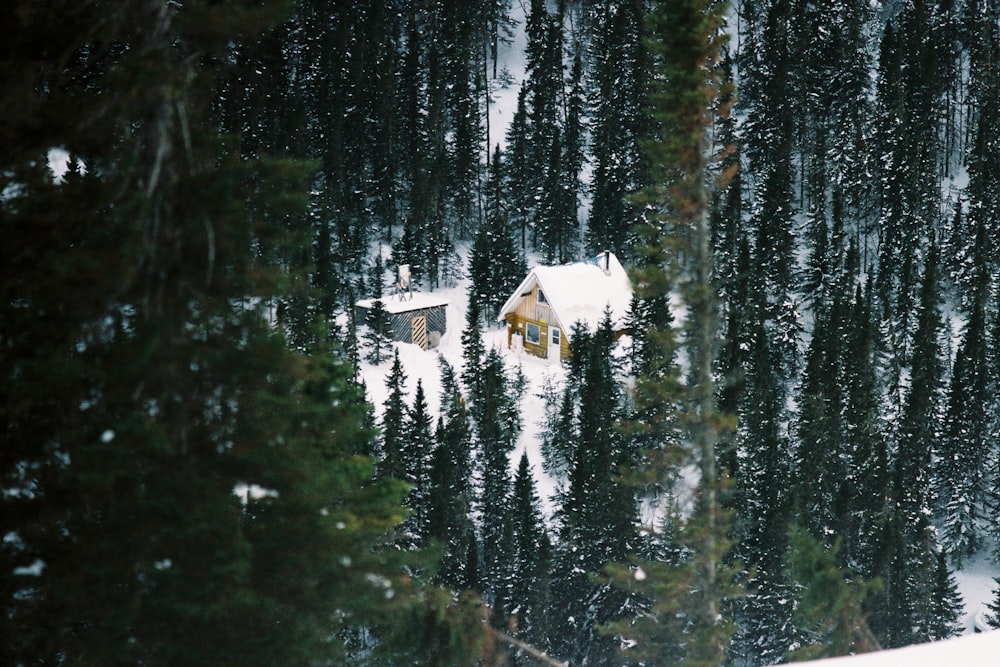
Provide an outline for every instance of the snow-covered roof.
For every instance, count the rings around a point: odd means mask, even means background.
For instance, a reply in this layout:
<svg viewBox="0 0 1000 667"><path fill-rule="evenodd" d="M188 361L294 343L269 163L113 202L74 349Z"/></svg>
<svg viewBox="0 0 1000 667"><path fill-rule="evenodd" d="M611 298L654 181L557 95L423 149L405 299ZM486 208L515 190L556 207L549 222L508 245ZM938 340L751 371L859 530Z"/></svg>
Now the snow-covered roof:
<svg viewBox="0 0 1000 667"><path fill-rule="evenodd" d="M450 301L435 294L420 292L413 292L386 296L381 299L385 312L392 314L396 314L418 310L446 306ZM376 299L356 300L356 306L371 309Z"/></svg>
<svg viewBox="0 0 1000 667"><path fill-rule="evenodd" d="M563 330L568 332L571 326L581 320L592 330L596 330L604 315L605 308L610 307L613 325L620 326L625 322L632 296L632 287L626 271L613 253L606 252L588 260L557 266L538 266L532 269L501 309L498 320L502 321L506 314L515 311L521 299L537 285L541 288L549 305Z"/></svg>

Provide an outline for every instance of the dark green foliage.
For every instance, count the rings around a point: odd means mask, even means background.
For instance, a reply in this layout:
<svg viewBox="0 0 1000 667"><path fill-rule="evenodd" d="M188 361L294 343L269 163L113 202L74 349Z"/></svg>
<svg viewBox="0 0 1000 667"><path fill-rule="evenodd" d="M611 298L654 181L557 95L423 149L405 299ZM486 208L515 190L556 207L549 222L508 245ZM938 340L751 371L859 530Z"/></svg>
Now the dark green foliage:
<svg viewBox="0 0 1000 667"><path fill-rule="evenodd" d="M1000 577L995 577L994 580L998 587L994 590L995 595L993 600L987 604L988 609L993 612L985 617L990 626L994 628L1000 628Z"/></svg>
<svg viewBox="0 0 1000 667"><path fill-rule="evenodd" d="M793 497L788 482L791 470L788 439L781 426L781 384L775 373L776 365L761 325L752 341L752 356L747 360L745 394L739 406L740 426L736 433L734 459L739 462L735 475L733 531L735 542L733 553L750 573L745 586L745 597L735 600L733 615L737 627L729 651L730 655L751 664L773 664L782 659L790 647L801 639L792 617L794 596L786 565L787 540Z"/></svg>
<svg viewBox="0 0 1000 667"><path fill-rule="evenodd" d="M568 437L572 445L568 458L568 487L561 497L559 539L556 545L553 567L553 644L556 654L575 660L607 662L615 655L613 637L601 637L597 631L601 626L634 612L635 604L627 592L612 586L609 581L592 579L609 563L623 561L636 546L637 503L634 489L621 479L634 465L635 455L617 426L623 418L620 390L613 372L612 351L614 344L610 314L606 315L599 329L590 336L578 329L574 336L574 361L580 373L566 390L567 400L573 402L577 415Z"/></svg>
<svg viewBox="0 0 1000 667"><path fill-rule="evenodd" d="M514 635L537 648L545 649L550 641L550 625L549 616L552 604L550 597L551 546L539 508L539 500L526 453L521 457L512 487L510 526L511 551L510 572L506 609L508 626L514 629Z"/></svg>
<svg viewBox="0 0 1000 667"><path fill-rule="evenodd" d="M304 238L293 228L305 209L312 165L281 159L241 160L234 142L220 138L214 103L221 63L280 19L284 8L276 4L191 2L153 7L16 3L4 8L2 132L4 136L0 306L0 372L3 382L0 470L4 491L2 658L8 664L249 665L344 663L346 628L384 623L413 590L396 555L374 552L400 518L401 485L374 481L368 410L352 371L327 344L328 329L302 330L309 354L296 353L268 321L268 307L301 278L285 270ZM73 156L78 169L59 185L45 167L48 150L60 145ZM247 144L266 140L248 120Z"/></svg>
<svg viewBox="0 0 1000 667"><path fill-rule="evenodd" d="M461 378L465 386L471 401L475 404L480 400L483 382L482 375L482 362L486 353L482 338L482 323L480 301L475 293L470 292L466 316L466 325L461 335L462 353L464 363Z"/></svg>
<svg viewBox="0 0 1000 667"><path fill-rule="evenodd" d="M884 646L891 647L946 637L953 634L957 598L948 589L948 571L939 572L945 553L940 547L931 520L934 496L932 460L942 423L941 391L943 372L940 341L941 327L939 269L936 245L932 243L921 286L914 347L911 385L904 403L895 456L891 470L888 516L884 529L883 590L874 608L877 615L872 617L872 626Z"/></svg>
<svg viewBox="0 0 1000 667"><path fill-rule="evenodd" d="M507 153L506 166L503 172L504 183L509 197L509 220L522 254L528 250L528 229L534 205L534 193L529 183L533 167L529 161L528 150L527 108L526 103L527 88L522 86L519 92L517 107L507 131Z"/></svg>
<svg viewBox="0 0 1000 667"><path fill-rule="evenodd" d="M385 309L383 288L384 274L381 256L377 256L372 271L370 283L373 287L372 294L373 303L364 323L366 328L364 337L368 348L366 358L370 363L377 364L381 363L391 344L388 339L388 333L390 328L389 315Z"/></svg>
<svg viewBox="0 0 1000 667"><path fill-rule="evenodd" d="M406 467L404 463L405 421L406 416L405 387L407 379L399 358L398 350L394 350L393 362L385 381L388 395L383 412L381 427L381 444L379 453L378 476L383 479L405 480L406 476Z"/></svg>
<svg viewBox="0 0 1000 667"><path fill-rule="evenodd" d="M429 499L431 483L430 477L432 457L436 445L432 427L432 419L428 411L422 380L418 378L413 404L406 413L400 450L403 474L402 479L410 485L410 491L403 503L412 511L403 526L408 538L416 544L422 544L428 536L429 528Z"/></svg>
<svg viewBox="0 0 1000 667"><path fill-rule="evenodd" d="M477 300L479 310L491 321L495 320L502 306L522 280L526 272L525 262L517 248L504 201L501 178L502 154L498 147L492 160L487 196L486 221L476 234L469 262L469 275L471 279L470 298Z"/></svg>
<svg viewBox="0 0 1000 667"><path fill-rule="evenodd" d="M586 247L591 254L610 250L623 260L632 257L635 240L633 227L640 222L641 214L630 198L648 184L642 143L650 138L652 124L648 116L646 100L652 73L650 55L642 44L647 35L644 20L645 8L642 2L632 0L627 2L599 2L593 8L594 22L590 56L592 63L589 90L592 119L592 139L590 149L594 172L591 190L592 201L586 234Z"/></svg>
<svg viewBox="0 0 1000 667"><path fill-rule="evenodd" d="M436 576L441 583L455 591L478 588L479 579L478 559L469 560L469 554L477 552L474 528L470 515L472 504L470 445L471 425L464 398L460 392L453 368L441 359L442 387L442 406L435 436L436 443L430 466L427 512L427 536L440 543L444 551Z"/></svg>
<svg viewBox="0 0 1000 667"><path fill-rule="evenodd" d="M864 612L879 644L893 647L952 635L960 604L949 569L1000 546L997 270L1000 265L1000 161L996 7L989 1L740 0L730 11L715 1L525 1L526 70L521 90L498 94L514 77L498 70L514 32L510 0L224 2L155 3L154 11L110 4L15 2L1 10L0 111L0 449L4 515L2 661L14 664L229 664L237 654L262 664L454 664L528 661L494 637L481 646L482 615L470 588L490 602L489 623L562 657L610 662L760 664L778 661L792 644L831 654L859 647L851 616ZM522 384L483 343L483 329L523 276L527 252L553 263L576 258L580 244L594 252L612 249L635 270L628 354L619 367L592 351L607 349L607 332L573 331L566 387L548 386L542 467L563 485L549 545L526 459L512 476ZM394 363L378 437L354 367L388 357L384 303L364 322L353 322L354 297L382 297L384 271L409 263L416 283L431 288L460 280L466 251L471 288L459 389L455 371L443 368L441 412L433 434L421 384L408 404L401 363ZM488 155L489 123L509 120L505 152ZM663 503L654 527L637 530L636 501ZM820 545L786 537L790 520L800 523ZM883 584L863 597L853 583L875 577ZM585 174L590 218L578 227ZM624 657L611 649L626 636L638 642ZM68 160L58 183L46 163ZM746 594L732 598L733 567Z"/></svg>
<svg viewBox="0 0 1000 667"><path fill-rule="evenodd" d="M987 469L986 464L990 449L989 424L979 416L981 407L990 403L987 363L986 316L987 285L985 275L981 274L969 315L969 319L955 359L947 399L943 436L938 454L937 489L939 520L942 525L942 544L955 563L960 564L979 549L984 537L980 521L985 510ZM977 246L983 247L983 233L977 235Z"/></svg>
<svg viewBox="0 0 1000 667"><path fill-rule="evenodd" d="M549 385L542 388L546 394L543 398L550 406L542 435L541 451L543 458L543 468L549 474L561 479L566 477L572 460L575 447L574 435L577 431L576 422L576 394L569 385L560 391L554 386Z"/></svg>
<svg viewBox="0 0 1000 667"><path fill-rule="evenodd" d="M649 564L650 582L638 588L652 596L627 636L644 631L656 639L636 645L641 658L692 665L713 665L722 663L732 629L721 613L731 595L731 573L725 563L727 523L720 496L721 483L717 467L717 452L727 421L717 410L714 371L718 330L709 221L711 193L717 181L708 173L708 134L715 118L727 114L727 108L716 106L723 85L716 67L724 39L719 31L726 4L695 0L658 2L648 20L656 76L651 101L659 132L646 148L654 184L642 194L651 209L640 232L641 270L635 273L640 299L659 301L658 317L649 323L653 333L650 340L659 347L655 372L637 378L640 414L652 403L680 401L679 420L683 435L674 460L695 466L700 474L693 493L692 513L683 523L677 539L687 552L679 564ZM673 352L670 324L662 315L675 287L688 309L684 332L689 371L678 397L676 375L668 371ZM673 441L660 445L669 450Z"/></svg>
<svg viewBox="0 0 1000 667"><path fill-rule="evenodd" d="M880 646L868 626L863 608L864 601L879 585L864 581L851 581L837 565L839 544L829 548L810 537L806 531L796 529L790 535L790 563L794 579L800 592L796 605L796 621L805 634L806 639L801 646L790 652L794 660L806 660L879 650Z"/></svg>
<svg viewBox="0 0 1000 667"><path fill-rule="evenodd" d="M478 489L478 507L481 523L479 540L484 566L484 596L488 602L503 601L508 584L507 578L511 554L510 511L511 483L509 455L514 448L522 427L519 404L524 386L524 379L508 371L500 354L494 348L484 356L480 373L479 393L472 396L471 404Z"/></svg>

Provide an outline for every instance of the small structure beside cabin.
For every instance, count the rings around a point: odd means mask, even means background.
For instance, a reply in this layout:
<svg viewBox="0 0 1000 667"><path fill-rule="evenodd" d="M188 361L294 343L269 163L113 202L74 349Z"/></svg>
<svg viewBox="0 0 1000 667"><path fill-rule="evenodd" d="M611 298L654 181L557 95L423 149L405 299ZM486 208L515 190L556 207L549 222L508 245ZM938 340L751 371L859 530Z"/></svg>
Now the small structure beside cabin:
<svg viewBox="0 0 1000 667"><path fill-rule="evenodd" d="M625 270L612 252L605 252L588 260L560 266L538 266L532 269L500 310L498 321L507 321L508 347L524 350L536 356L553 359L566 359L569 355L569 338L576 323L582 321L592 332L596 330L604 316L605 310L610 309L613 326L617 334L625 333L625 323L632 296L632 286Z"/></svg>
<svg viewBox="0 0 1000 667"><path fill-rule="evenodd" d="M417 292L405 292L380 299L385 315L385 335L392 340L416 344L424 350L437 347L446 329L446 309L448 301L432 294ZM375 299L358 300L355 305L355 315L358 322L373 326L372 322Z"/></svg>

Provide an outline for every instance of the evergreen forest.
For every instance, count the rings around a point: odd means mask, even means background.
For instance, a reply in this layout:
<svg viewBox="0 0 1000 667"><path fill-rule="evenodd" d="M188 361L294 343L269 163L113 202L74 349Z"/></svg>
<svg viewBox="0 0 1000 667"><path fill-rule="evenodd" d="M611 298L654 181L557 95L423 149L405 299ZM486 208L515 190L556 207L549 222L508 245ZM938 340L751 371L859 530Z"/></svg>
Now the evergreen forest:
<svg viewBox="0 0 1000 667"><path fill-rule="evenodd" d="M0 662L6 665L457 665L766 665L937 641L963 631L955 573L974 560L1000 555L1000 1L979 0L7 0L0 9ZM541 499L534 465L520 451L526 378L482 340L530 265L574 262L609 250L628 267L635 289L623 340L611 322L573 329L565 383L546 392L540 467L560 484L557 498ZM429 401L422 377L409 384L380 302L404 264L420 291L469 286L460 365L439 359L441 400ZM361 367L386 365L385 404L372 406ZM357 321L355 301L375 297L368 321ZM1000 582L990 619L1000 628Z"/></svg>

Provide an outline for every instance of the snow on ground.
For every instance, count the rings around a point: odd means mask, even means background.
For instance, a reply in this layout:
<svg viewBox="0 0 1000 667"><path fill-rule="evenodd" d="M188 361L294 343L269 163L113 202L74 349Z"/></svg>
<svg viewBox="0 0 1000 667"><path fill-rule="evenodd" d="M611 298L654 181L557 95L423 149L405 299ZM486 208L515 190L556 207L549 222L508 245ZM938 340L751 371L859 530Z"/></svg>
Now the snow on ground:
<svg viewBox="0 0 1000 667"><path fill-rule="evenodd" d="M498 62L497 67L498 79L490 79L490 112L488 117L489 129L489 149L492 159L492 152L498 144L503 150L506 146L506 131L512 120L517 108L518 93L526 78L526 37L524 29L526 11L523 3L517 2L512 5L510 18L517 23L510 43L499 42L498 47ZM506 86L500 78L505 71L510 77ZM492 59L488 64L492 75Z"/></svg>
<svg viewBox="0 0 1000 667"><path fill-rule="evenodd" d="M544 402L541 395L548 379L557 387L562 387L565 380L565 370L560 362L537 358L525 353L515 353L507 348L506 327L491 326L484 330L484 344L487 350L496 349L500 351L509 369L520 368L527 382L520 405L523 428L518 443L510 457L512 475L518 465L522 452L526 451L535 476L538 494L542 502L542 512L551 518L553 506L552 500L557 491L557 482L543 471L539 436L544 418ZM398 350L402 367L407 377L406 400L411 406L419 377L426 395L429 412L436 418L440 412L440 358L445 358L460 375L463 367L461 338L465 325L465 313L468 301L467 293L468 283L464 280L458 287L435 290L433 296L449 301L446 309L447 329L438 348L426 351L413 344L394 342L393 349ZM360 372L366 384L368 398L375 407L376 417L380 419L388 393L385 382L392 365L392 349L378 366L362 361Z"/></svg>
<svg viewBox="0 0 1000 667"><path fill-rule="evenodd" d="M993 578L999 574L997 566L984 553L967 563L963 569L955 574L957 584L964 601L966 614L963 619L964 635L959 637L943 641L848 657L816 661L804 664L826 667L937 667L997 667L1000 663L1000 631L976 632L976 625L981 630L986 629L982 616L987 610L986 604L993 599L993 591L996 585Z"/></svg>
<svg viewBox="0 0 1000 667"><path fill-rule="evenodd" d="M943 641L854 656L816 661L801 664L817 667L945 667L996 667L1000 662L1000 631L991 631L986 633L967 635Z"/></svg>
<svg viewBox="0 0 1000 667"><path fill-rule="evenodd" d="M977 619L980 630L985 628L981 615L988 612L987 605L994 597L994 591L997 585L993 578L1000 575L997 564L992 561L987 554L980 554L965 564L962 570L955 573L956 582L964 603L966 614L963 620L964 632L969 633L974 631ZM994 665L1000 665L1000 651L995 656Z"/></svg>

